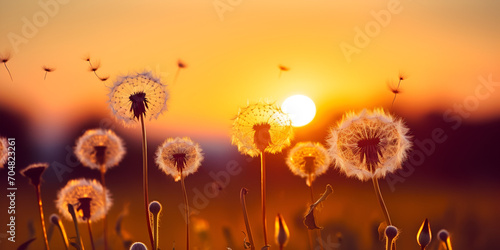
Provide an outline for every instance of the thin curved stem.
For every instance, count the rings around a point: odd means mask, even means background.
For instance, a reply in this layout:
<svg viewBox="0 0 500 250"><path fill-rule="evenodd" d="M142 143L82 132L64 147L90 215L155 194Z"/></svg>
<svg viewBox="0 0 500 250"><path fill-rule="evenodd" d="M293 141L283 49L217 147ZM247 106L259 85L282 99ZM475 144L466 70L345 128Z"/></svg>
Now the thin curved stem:
<svg viewBox="0 0 500 250"><path fill-rule="evenodd" d="M100 168L101 176L101 183L103 187L104 190L103 195L104 207L106 211L107 205L106 193L105 174L106 170L104 164L102 164ZM107 238L107 213L105 213L103 219L103 233L104 245L104 249L106 250L108 249Z"/></svg>
<svg viewBox="0 0 500 250"><path fill-rule="evenodd" d="M6 69L7 70L9 75L11 79L12 82L13 80L11 73L6 64L5 62L4 65Z"/></svg>
<svg viewBox="0 0 500 250"><path fill-rule="evenodd" d="M87 219L87 225L89 233L90 240L91 244L93 250L95 250L95 246L92 233L91 226L90 219Z"/></svg>
<svg viewBox="0 0 500 250"><path fill-rule="evenodd" d="M324 250L323 242L321 234L321 229L316 229L315 232L316 230L317 241L319 238L319 245L321 250ZM312 204L316 203L315 202L313 189L312 182L312 177L311 175L309 176L310 180L310 185L309 185L311 200Z"/></svg>
<svg viewBox="0 0 500 250"><path fill-rule="evenodd" d="M242 188L240 192L240 200L242 207L245 224L247 232L251 246L250 245L251 250L255 250L255 245L253 239L253 237L250 225L248 218L246 204L246 196L247 192L248 192L246 188Z"/></svg>
<svg viewBox="0 0 500 250"><path fill-rule="evenodd" d="M142 114L140 115L140 119L142 130L142 147L143 169L143 183L144 199L145 211L148 233L151 245L152 247L154 244L154 240L151 227L151 223L150 218L149 211L148 182L148 174L147 151L147 147L146 130L144 122L144 115Z"/></svg>
<svg viewBox="0 0 500 250"><path fill-rule="evenodd" d="M182 169L181 172L181 183L182 189L184 196L185 207L186 225L186 249L188 250L190 249L189 244L189 209L187 193L186 191L184 179L185 178L182 173Z"/></svg>
<svg viewBox="0 0 500 250"><path fill-rule="evenodd" d="M372 180L373 184L376 195L380 206L384 215L386 222L387 226L392 225L391 219L389 213L382 195L381 192L379 185L378 180L374 175L372 178ZM392 246L393 250L396 250L396 245L395 241L393 241Z"/></svg>
<svg viewBox="0 0 500 250"><path fill-rule="evenodd" d="M58 220L58 222L57 226L61 234L65 247L66 250L70 249L69 248L69 242L67 236L67 234L65 230L64 226L60 220Z"/></svg>
<svg viewBox="0 0 500 250"><path fill-rule="evenodd" d="M83 250L84 250L84 247L82 239L80 234L77 220L75 212L73 205L67 203L68 211L72 217L72 221L73 219L75 229L78 242L76 243L78 244L80 248L78 249Z"/></svg>
<svg viewBox="0 0 500 250"><path fill-rule="evenodd" d="M44 217L43 209L41 196L40 193L40 185L36 185L38 186L35 186L36 195L38 200L39 210L40 217L42 228L44 239L45 246L47 250L49 250L49 247L47 235L45 224Z"/></svg>
<svg viewBox="0 0 500 250"><path fill-rule="evenodd" d="M158 236L159 237L158 219L158 214L153 214L153 227L154 241L153 250L157 250L158 248L159 240Z"/></svg>
<svg viewBox="0 0 500 250"><path fill-rule="evenodd" d="M266 172L265 157L265 153L261 151L260 157L261 155L261 202L262 218L264 241L265 246L269 245L268 244L267 233L266 207Z"/></svg>

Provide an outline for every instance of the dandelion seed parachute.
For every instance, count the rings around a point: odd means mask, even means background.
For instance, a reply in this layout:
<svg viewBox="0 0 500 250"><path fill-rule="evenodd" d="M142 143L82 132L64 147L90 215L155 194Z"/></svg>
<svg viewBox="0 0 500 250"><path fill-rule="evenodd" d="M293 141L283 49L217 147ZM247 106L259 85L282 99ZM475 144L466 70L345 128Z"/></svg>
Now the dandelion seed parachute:
<svg viewBox="0 0 500 250"><path fill-rule="evenodd" d="M329 147L329 153L336 163L336 167L342 172L350 177L356 177L362 181L370 180L372 177L379 178L385 177L387 173L391 173L400 168L403 161L406 159L407 153L411 147L411 143L409 140L408 129L401 119L395 119L391 115L387 114L381 109L376 109L372 111L363 110L360 114L351 113L347 113L337 127L332 129L327 140Z"/></svg>
<svg viewBox="0 0 500 250"><path fill-rule="evenodd" d="M237 146L239 151L244 154L254 157L258 156L262 151L273 154L281 152L285 147L289 146L293 137L293 130L289 116L285 113L275 104L263 102L258 102L247 106L239 110L238 114L234 120L232 128L232 144Z"/></svg>
<svg viewBox="0 0 500 250"><path fill-rule="evenodd" d="M57 199L55 202L59 212L64 217L69 220L72 220L71 214L68 212L67 205L70 204L74 206L77 211L77 219L79 223L87 222L84 219L83 210L77 210L83 198L90 198L90 221L95 222L103 218L104 216L109 210L112 204L109 191L103 188L101 184L96 180L83 179L77 179L71 180L58 192ZM105 191L106 203L106 207L104 207L105 202L104 201L104 193Z"/></svg>
<svg viewBox="0 0 500 250"><path fill-rule="evenodd" d="M172 176L177 182L181 177L181 170L184 177L197 171L203 159L202 150L197 143L193 142L191 139L186 137L182 138L176 137L178 138L169 138L157 149L156 156L156 162L161 170L166 174Z"/></svg>
<svg viewBox="0 0 500 250"><path fill-rule="evenodd" d="M117 165L122 160L125 153L125 148L122 139L115 134L112 130L96 129L87 130L76 142L75 154L82 164L92 169L100 170L102 164L106 170Z"/></svg>

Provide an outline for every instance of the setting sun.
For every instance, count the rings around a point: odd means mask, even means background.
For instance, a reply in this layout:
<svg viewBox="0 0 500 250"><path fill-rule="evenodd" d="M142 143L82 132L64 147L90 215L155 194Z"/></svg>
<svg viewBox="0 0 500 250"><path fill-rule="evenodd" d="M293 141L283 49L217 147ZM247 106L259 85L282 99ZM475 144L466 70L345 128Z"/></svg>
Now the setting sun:
<svg viewBox="0 0 500 250"><path fill-rule="evenodd" d="M316 107L313 101L309 97L302 95L295 95L289 97L283 102L281 107L283 111L289 115L292 121L292 126L296 127L300 127L306 125L312 121L315 116L316 112Z"/></svg>

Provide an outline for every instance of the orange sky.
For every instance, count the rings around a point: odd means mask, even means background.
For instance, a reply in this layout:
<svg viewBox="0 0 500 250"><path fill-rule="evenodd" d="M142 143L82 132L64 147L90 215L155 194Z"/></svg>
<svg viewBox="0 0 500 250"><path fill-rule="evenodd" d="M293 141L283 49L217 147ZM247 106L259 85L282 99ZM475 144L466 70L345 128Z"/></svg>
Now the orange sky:
<svg viewBox="0 0 500 250"><path fill-rule="evenodd" d="M15 80L11 82L5 68L0 68L0 105L28 116L36 134L57 135L66 128L83 122L91 116L109 117L106 94L108 90L88 69L87 63L82 59L86 55L102 63L98 73L110 77L106 84L111 85L118 75L150 69L161 75L170 90L169 111L150 125L154 134L166 129L185 135L208 137L228 136L231 121L241 105L262 99L274 100L280 103L288 96L301 93L312 98L318 106L317 120L329 114L339 115L345 110L384 105L388 109L392 96L385 84L403 71L409 76L402 86L403 94L397 98L396 111L409 118L417 118L432 110L446 110L474 95L481 75L499 81L500 35L497 26L500 20L496 12L500 6L496 1L391 1L377 1L368 5L360 1L237 1L70 1L49 0L47 7L35 1L14 1L2 3L0 31L0 53L11 52L11 58L7 63ZM341 49L341 44L355 46L356 28L363 30L377 21L372 13L388 13L388 2L392 7L391 19L377 29L359 51L346 58ZM492 92L471 114L478 119L497 117L500 104L499 92ZM189 66L180 72L177 82L173 83L177 59L182 59ZM43 64L57 68L43 80ZM292 68L279 77L278 63ZM228 10L218 13L213 3L225 4ZM34 25L31 31L27 22Z"/></svg>

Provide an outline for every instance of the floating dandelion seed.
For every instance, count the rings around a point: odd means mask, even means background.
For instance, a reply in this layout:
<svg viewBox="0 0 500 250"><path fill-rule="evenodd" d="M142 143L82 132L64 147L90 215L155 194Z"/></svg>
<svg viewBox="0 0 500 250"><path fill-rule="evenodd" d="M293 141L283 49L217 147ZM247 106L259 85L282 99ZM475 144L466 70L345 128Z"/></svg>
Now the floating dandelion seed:
<svg viewBox="0 0 500 250"><path fill-rule="evenodd" d="M13 80L13 79L9 69L8 68L6 63L10 60L11 56L10 53L6 53L6 55L0 55L0 60L4 65L11 79L12 82Z"/></svg>
<svg viewBox="0 0 500 250"><path fill-rule="evenodd" d="M106 77L99 77L99 80L103 81L103 82L108 80L109 78L109 76L104 76Z"/></svg>
<svg viewBox="0 0 500 250"><path fill-rule="evenodd" d="M202 151L198 144L186 137L182 138L177 137L176 139L171 138L167 139L158 149L156 155L156 162L160 168L164 173L173 177L175 181L179 181L181 178L181 173L185 177L197 171L203 159Z"/></svg>
<svg viewBox="0 0 500 250"><path fill-rule="evenodd" d="M282 111L279 107L274 104L262 102L251 104L246 107L239 110L238 114L234 120L232 130L232 144L237 146L239 151L252 157L261 156L261 199L262 221L265 247L268 246L267 236L266 205L266 175L265 152L274 154L282 151L282 149L290 145L290 142L293 136L293 129L291 125L291 120L287 114Z"/></svg>
<svg viewBox="0 0 500 250"><path fill-rule="evenodd" d="M281 76L282 72L287 71L291 70L290 69L289 67L284 66L280 64L279 66L278 64L279 72L279 79Z"/></svg>
<svg viewBox="0 0 500 250"><path fill-rule="evenodd" d="M189 209L187 195L184 180L186 176L197 171L203 159L202 151L198 144L186 137L182 138L177 137L176 139L168 138L158 149L156 155L156 162L161 170L166 174L172 176L175 181L181 180L182 190L184 194L185 209L187 249L189 249Z"/></svg>
<svg viewBox="0 0 500 250"><path fill-rule="evenodd" d="M109 95L110 101L110 108L117 119L122 120L125 125L133 125L136 119L140 120L142 131L142 143L143 175L144 209L151 246L154 242L149 216L148 207L149 202L148 193L148 178L147 155L147 144L146 131L144 122L144 118L155 119L167 108L166 102L168 98L168 94L165 89L166 86L157 78L153 76L150 71L132 75L119 77L110 91Z"/></svg>
<svg viewBox="0 0 500 250"><path fill-rule="evenodd" d="M45 72L44 76L44 80L46 79L47 73L53 72L55 69L56 68L52 68L47 66L43 66L42 68Z"/></svg>
<svg viewBox="0 0 500 250"><path fill-rule="evenodd" d="M2 137L0 137L0 169L4 168L4 164L7 162L8 156L8 143L6 138Z"/></svg>
<svg viewBox="0 0 500 250"><path fill-rule="evenodd" d="M37 196L40 217L41 223L44 239L45 246L47 250L49 249L47 234L44 218L43 208L40 190L41 177L44 172L49 166L47 163L36 163L30 165L24 169L20 171L21 174L29 179L31 184L35 187L36 196Z"/></svg>
<svg viewBox="0 0 500 250"><path fill-rule="evenodd" d="M76 142L75 154L82 164L92 169L100 170L106 172L106 170L115 166L121 161L125 153L125 148L122 139L117 136L112 130L96 129L87 130Z"/></svg>
<svg viewBox="0 0 500 250"><path fill-rule="evenodd" d="M359 114L347 113L337 127L331 130L328 140L330 155L336 163L336 167L342 172L348 176L356 176L360 181L372 180L375 193L385 218L387 225L392 225L391 219L383 198L379 187L378 178L385 177L386 173L391 173L400 168L407 155L407 151L411 148L411 144L408 139L408 129L404 124L402 120L397 120L380 109L377 109L371 112L364 110ZM395 241L393 245L395 249Z"/></svg>
<svg viewBox="0 0 500 250"><path fill-rule="evenodd" d="M174 77L174 81L173 81L175 84L180 73L181 69L183 69L187 67L187 63L186 65L182 60L181 62L180 58L177 62L178 69L177 70Z"/></svg>
<svg viewBox="0 0 500 250"><path fill-rule="evenodd" d="M291 149L286 160L286 164L287 164L289 168L294 174L306 179L306 185L311 186L315 178L326 172L331 162L330 156L329 156L327 151L320 143L306 142L299 142Z"/></svg>
<svg viewBox="0 0 500 250"><path fill-rule="evenodd" d="M110 101L109 101L111 110L118 119L123 121L127 125L131 125L135 124L135 119L139 119L141 115L144 116L150 120L155 119L167 109L166 103L168 96L165 85L161 83L160 79L153 76L151 72L145 72L141 73L119 77L110 91L109 95Z"/></svg>
<svg viewBox="0 0 500 250"><path fill-rule="evenodd" d="M393 83L391 82L389 86L389 88L394 95L394 97L391 106L391 110L393 107L394 103L396 99L396 96L401 93L400 86L401 82L407 78L406 74L405 74L402 72L400 72L398 78L398 82L397 86Z"/></svg>
<svg viewBox="0 0 500 250"><path fill-rule="evenodd" d="M329 153L336 163L336 167L349 177L354 176L363 182L372 178L382 178L400 168L402 163L406 158L408 152L411 146L408 134L408 129L405 125L402 120L398 120L387 114L382 109L377 109L371 112L364 110L359 114L347 113L337 127L331 130L328 140L329 147Z"/></svg>
<svg viewBox="0 0 500 250"><path fill-rule="evenodd" d="M278 213L275 220L275 238L276 244L278 244L280 250L282 250L288 243L290 235L289 230L285 221L283 217L280 213Z"/></svg>
<svg viewBox="0 0 500 250"><path fill-rule="evenodd" d="M55 202L60 214L68 220L72 220L71 214L69 213L67 205L70 204L74 206L77 213L77 219L79 223L83 223L89 220L95 222L103 218L104 216L109 210L112 204L112 201L108 190L104 189L100 183L96 180L90 180L81 178L83 179L78 179L70 180L58 193L57 200ZM106 201L102 198L105 197Z"/></svg>

